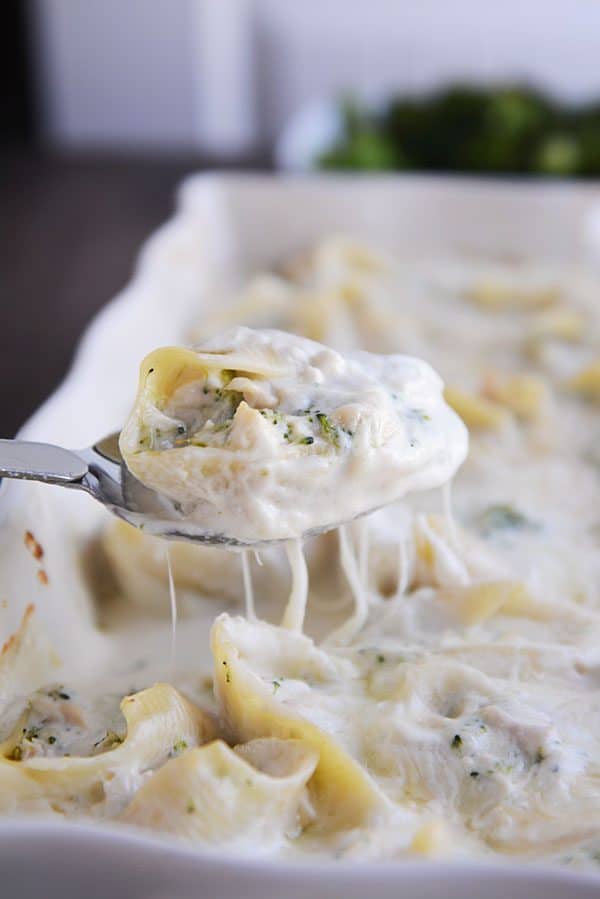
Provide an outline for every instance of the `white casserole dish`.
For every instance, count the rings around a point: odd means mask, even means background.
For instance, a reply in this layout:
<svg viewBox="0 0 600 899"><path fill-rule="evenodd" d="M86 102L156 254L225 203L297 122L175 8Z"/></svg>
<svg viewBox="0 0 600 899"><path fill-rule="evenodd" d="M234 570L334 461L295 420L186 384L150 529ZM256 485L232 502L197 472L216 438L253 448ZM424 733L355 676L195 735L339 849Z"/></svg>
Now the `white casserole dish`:
<svg viewBox="0 0 600 899"><path fill-rule="evenodd" d="M246 273L270 266L334 230L352 233L420 255L457 251L571 261L600 258L598 219L600 187L413 177L290 177L202 175L189 178L180 189L177 214L150 239L142 250L131 284L96 318L84 337L72 369L64 383L23 428L20 436L82 447L121 425L135 395L138 359L155 346L183 340L188 326ZM600 879L564 872L504 865L492 868L473 864L313 865L292 868L269 862L239 862L226 854L206 856L144 836L128 836L101 827L0 819L0 868L5 889L19 888L20 897L38 896L41 881L45 895L67 897L101 895L191 897L261 896L270 891L286 897L307 895L359 897L376 888L378 896L397 895L400 890L413 897L499 895L538 897L598 895ZM0 511L0 639L13 633L28 602L35 602L40 618L67 664L100 679L116 665L115 643L97 630L86 562L86 547L107 514L85 495L15 481L1 486ZM39 583L35 565L23 545L23 532L31 529L44 547L48 586ZM208 619L181 630L184 655L205 646ZM122 634L121 650L131 638L131 630ZM30 884L23 879L24 864L31 875Z"/></svg>

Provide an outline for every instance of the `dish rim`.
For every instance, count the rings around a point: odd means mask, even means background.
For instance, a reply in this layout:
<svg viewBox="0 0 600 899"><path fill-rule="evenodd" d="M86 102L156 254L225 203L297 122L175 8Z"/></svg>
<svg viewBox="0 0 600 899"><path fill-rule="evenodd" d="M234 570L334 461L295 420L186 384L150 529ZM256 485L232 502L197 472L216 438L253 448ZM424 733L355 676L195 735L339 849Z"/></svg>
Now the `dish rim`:
<svg viewBox="0 0 600 899"><path fill-rule="evenodd" d="M276 858L248 858L241 854L226 854L219 850L199 850L168 837L126 829L109 822L46 820L42 817L17 815L0 818L0 845L7 846L15 838L56 840L60 838L89 846L96 841L141 849L170 861L186 861L202 870L217 871L225 865L252 876L264 876L285 870L286 875L311 882L325 878L340 887L358 882L373 885L374 877L386 882L390 877L396 885L408 878L441 880L449 875L473 878L473 884L492 877L511 882L520 877L533 887L556 882L599 889L600 872L574 870L556 865L509 859L438 859L379 861L308 859L304 861ZM187 175L176 188L174 209L169 217L144 240L136 255L129 279L122 289L95 314L83 330L66 373L44 401L20 427L16 436L26 438L35 430L38 417L46 414L78 378L80 370L93 353L96 334L125 305L142 307L142 294L135 289L149 273L153 247L164 233L182 220L189 194L201 185L211 189L249 183L287 186L326 183L341 188L351 185L353 190L367 189L371 186L402 182L431 187L506 194L510 189L533 194L565 194L578 198L600 198L600 182L571 183L561 180L549 183L525 177L511 177L499 180L483 176L400 173L350 174L303 172L275 174L210 171ZM0 484L0 510L8 483Z"/></svg>

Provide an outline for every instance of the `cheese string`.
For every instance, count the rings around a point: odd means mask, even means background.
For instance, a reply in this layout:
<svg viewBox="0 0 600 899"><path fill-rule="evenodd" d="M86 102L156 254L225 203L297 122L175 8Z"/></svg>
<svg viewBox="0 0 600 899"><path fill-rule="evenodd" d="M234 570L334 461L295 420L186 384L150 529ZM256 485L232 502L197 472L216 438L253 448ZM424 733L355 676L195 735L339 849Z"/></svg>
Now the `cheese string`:
<svg viewBox="0 0 600 899"><path fill-rule="evenodd" d="M410 576L409 567L409 562L406 539L400 539L398 546L398 577L396 594L396 598L402 597L405 593L409 585Z"/></svg>
<svg viewBox="0 0 600 899"><path fill-rule="evenodd" d="M340 556L340 563L350 587L355 603L354 614L342 625L326 638L325 643L334 642L345 642L349 640L361 629L365 622L368 614L368 598L360 577L357 561L350 542L347 526L343 525L338 528L338 532Z"/></svg>
<svg viewBox="0 0 600 899"><path fill-rule="evenodd" d="M249 621L256 621L253 588L250 567L249 550L244 550L241 554L241 560L243 581L245 601L246 616Z"/></svg>
<svg viewBox="0 0 600 899"><path fill-rule="evenodd" d="M460 553L460 548L457 529L453 513L452 504L452 480L448 480L442 487L442 501L444 517L448 534L448 539L451 547L456 553Z"/></svg>
<svg viewBox="0 0 600 899"><path fill-rule="evenodd" d="M308 592L308 574L301 539L294 539L285 542L286 552L290 566L292 578L291 590L281 623L282 627L292 630L302 631L304 622Z"/></svg>
<svg viewBox="0 0 600 899"><path fill-rule="evenodd" d="M368 590L368 569L370 542L370 534L367 519L364 517L357 521L358 535L358 566L360 579L364 589Z"/></svg>
<svg viewBox="0 0 600 899"><path fill-rule="evenodd" d="M170 656L170 662L171 676L174 672L176 653L177 621L177 612L176 593L173 576L170 549L167 542L165 548L167 567L170 605L171 627Z"/></svg>

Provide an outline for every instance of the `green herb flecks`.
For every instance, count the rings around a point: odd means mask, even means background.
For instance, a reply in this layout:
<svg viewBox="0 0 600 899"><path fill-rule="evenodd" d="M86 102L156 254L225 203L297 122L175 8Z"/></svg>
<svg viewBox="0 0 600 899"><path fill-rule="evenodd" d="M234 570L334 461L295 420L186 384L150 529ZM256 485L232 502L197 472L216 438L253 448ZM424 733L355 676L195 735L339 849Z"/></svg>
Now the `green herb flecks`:
<svg viewBox="0 0 600 899"><path fill-rule="evenodd" d="M498 504L489 507L483 511L477 520L477 527L484 536L489 536L495 532L515 530L520 531L535 531L539 530L539 525L520 512L512 506L508 504Z"/></svg>
<svg viewBox="0 0 600 899"><path fill-rule="evenodd" d="M316 412L315 415L320 428L321 436L336 448L339 448L340 444L340 431L331 421L328 415L322 412Z"/></svg>
<svg viewBox="0 0 600 899"><path fill-rule="evenodd" d="M113 730L108 730L105 735L94 743L94 748L103 751L109 750L122 743L123 743L123 738Z"/></svg>
<svg viewBox="0 0 600 899"><path fill-rule="evenodd" d="M408 410L408 417L412 418L420 423L424 423L431 420L431 416L423 410L418 408L415 408Z"/></svg>
<svg viewBox="0 0 600 899"><path fill-rule="evenodd" d="M62 686L48 690L46 695L50 698L57 700L69 701L71 698L70 694L67 693Z"/></svg>
<svg viewBox="0 0 600 899"><path fill-rule="evenodd" d="M187 741L183 739L180 739L173 744L173 753L177 754L181 753L187 749L188 747Z"/></svg>
<svg viewBox="0 0 600 899"><path fill-rule="evenodd" d="M314 419L309 415L307 419L307 411L301 410L289 415L273 409L260 409L259 414L273 425L279 428L283 440L290 445L313 445L316 439L313 435L302 433L304 420L314 423Z"/></svg>
<svg viewBox="0 0 600 899"><path fill-rule="evenodd" d="M223 660L222 665L224 666L225 670L225 679L228 684L231 682L231 677L228 664L226 660Z"/></svg>
<svg viewBox="0 0 600 899"><path fill-rule="evenodd" d="M237 391L204 385L202 389L204 398L195 411L193 423L186 425L175 423L172 429L161 442L153 443L152 449L164 449L177 448L189 445L200 448L205 448L211 446L213 442L211 438L215 435L223 435L226 441L237 409L243 399L243 395ZM235 375L235 372L224 372L224 383L228 383ZM216 442L220 445L220 440Z"/></svg>
<svg viewBox="0 0 600 899"><path fill-rule="evenodd" d="M282 414L276 410L270 409L261 409L259 411L260 415L269 421L275 426L283 423L284 419Z"/></svg>

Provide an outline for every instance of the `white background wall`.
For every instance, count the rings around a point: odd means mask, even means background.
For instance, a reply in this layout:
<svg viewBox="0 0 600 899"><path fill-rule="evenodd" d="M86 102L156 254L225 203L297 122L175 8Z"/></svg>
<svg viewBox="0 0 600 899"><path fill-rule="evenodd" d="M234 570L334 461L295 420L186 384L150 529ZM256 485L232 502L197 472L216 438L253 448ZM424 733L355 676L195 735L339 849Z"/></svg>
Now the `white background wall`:
<svg viewBox="0 0 600 899"><path fill-rule="evenodd" d="M600 2L593 0L525 0L341 0L30 0L46 134L50 142L64 146L142 147L168 149L196 148L233 154L273 139L291 114L308 102L351 88L369 97L391 89L420 91L451 79L489 80L528 79L571 101L600 95Z"/></svg>

